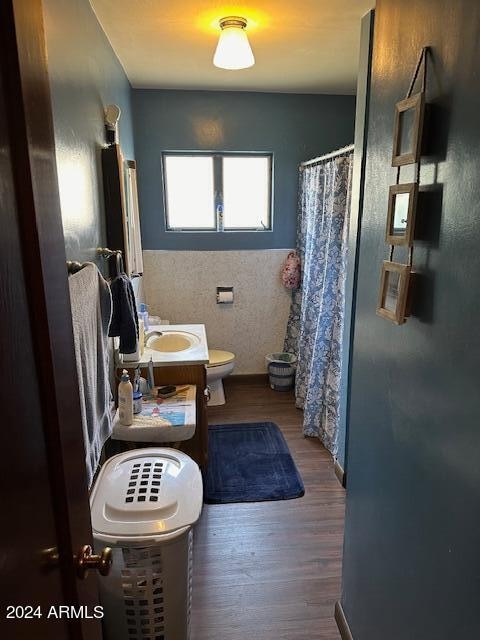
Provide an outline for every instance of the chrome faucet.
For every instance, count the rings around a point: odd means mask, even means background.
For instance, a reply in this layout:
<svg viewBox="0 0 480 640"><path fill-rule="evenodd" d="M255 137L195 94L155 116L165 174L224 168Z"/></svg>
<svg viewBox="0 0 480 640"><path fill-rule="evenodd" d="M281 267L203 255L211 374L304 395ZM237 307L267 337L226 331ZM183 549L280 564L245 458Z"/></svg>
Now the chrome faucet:
<svg viewBox="0 0 480 640"><path fill-rule="evenodd" d="M146 346L149 339L154 336L158 336L159 337L163 335L163 334L161 331L155 330L145 334L144 341L144 345Z"/></svg>

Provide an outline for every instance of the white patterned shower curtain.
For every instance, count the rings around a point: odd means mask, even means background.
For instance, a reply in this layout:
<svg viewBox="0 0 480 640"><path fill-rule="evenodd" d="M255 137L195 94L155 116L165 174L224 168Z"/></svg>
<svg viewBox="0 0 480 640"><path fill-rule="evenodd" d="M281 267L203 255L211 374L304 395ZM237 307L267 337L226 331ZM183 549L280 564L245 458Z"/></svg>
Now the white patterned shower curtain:
<svg viewBox="0 0 480 640"><path fill-rule="evenodd" d="M297 251L301 259L302 276L300 288L292 292L292 301L284 348L297 355L297 368L295 390L296 406L304 410L303 432L307 436L318 437L329 451L336 456L338 443L342 343L345 303L345 284L353 157L353 151L320 162L300 168L297 232Z"/></svg>

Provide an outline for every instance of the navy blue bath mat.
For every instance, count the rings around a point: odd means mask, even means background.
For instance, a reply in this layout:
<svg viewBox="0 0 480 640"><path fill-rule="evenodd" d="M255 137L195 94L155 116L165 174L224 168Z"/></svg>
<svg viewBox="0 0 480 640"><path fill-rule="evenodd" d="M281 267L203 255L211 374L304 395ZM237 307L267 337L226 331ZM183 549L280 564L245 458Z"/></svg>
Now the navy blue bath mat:
<svg viewBox="0 0 480 640"><path fill-rule="evenodd" d="M304 486L282 434L277 425L269 422L209 426L209 461L204 477L205 502L211 504L284 500L304 496Z"/></svg>

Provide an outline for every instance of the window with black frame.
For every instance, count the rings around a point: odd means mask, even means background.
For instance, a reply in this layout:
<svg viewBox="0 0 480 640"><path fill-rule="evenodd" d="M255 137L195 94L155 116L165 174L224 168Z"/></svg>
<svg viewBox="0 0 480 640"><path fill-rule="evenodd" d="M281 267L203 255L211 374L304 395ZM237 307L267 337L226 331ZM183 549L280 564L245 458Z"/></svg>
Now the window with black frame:
<svg viewBox="0 0 480 640"><path fill-rule="evenodd" d="M173 231L199 232L204 231L272 231L272 180L273 158L271 153L245 153L163 152L162 157L166 230Z"/></svg>

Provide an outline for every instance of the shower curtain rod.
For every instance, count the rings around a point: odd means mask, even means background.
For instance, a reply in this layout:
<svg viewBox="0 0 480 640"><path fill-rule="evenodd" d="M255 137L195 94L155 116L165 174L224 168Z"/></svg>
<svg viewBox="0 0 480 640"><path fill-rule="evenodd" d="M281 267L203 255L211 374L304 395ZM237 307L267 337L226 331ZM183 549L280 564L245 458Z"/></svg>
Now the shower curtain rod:
<svg viewBox="0 0 480 640"><path fill-rule="evenodd" d="M354 143L327 154L300 163L300 166L303 167L318 163L344 154L354 150Z"/></svg>

